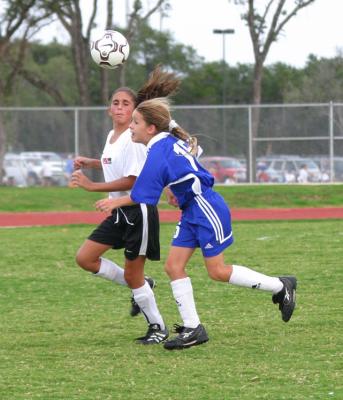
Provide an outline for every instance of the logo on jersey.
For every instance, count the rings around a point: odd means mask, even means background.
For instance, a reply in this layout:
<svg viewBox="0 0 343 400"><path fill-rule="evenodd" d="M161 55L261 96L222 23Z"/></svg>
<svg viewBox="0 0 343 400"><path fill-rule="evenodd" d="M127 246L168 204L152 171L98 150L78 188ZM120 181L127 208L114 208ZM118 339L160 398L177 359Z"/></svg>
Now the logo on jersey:
<svg viewBox="0 0 343 400"><path fill-rule="evenodd" d="M104 164L111 164L111 158L102 158L103 165Z"/></svg>

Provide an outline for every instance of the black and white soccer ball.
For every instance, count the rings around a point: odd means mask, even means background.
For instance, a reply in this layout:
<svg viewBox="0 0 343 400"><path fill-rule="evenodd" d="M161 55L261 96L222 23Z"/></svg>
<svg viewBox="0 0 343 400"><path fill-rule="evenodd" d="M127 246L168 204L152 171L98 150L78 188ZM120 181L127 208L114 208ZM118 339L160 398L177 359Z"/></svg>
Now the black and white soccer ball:
<svg viewBox="0 0 343 400"><path fill-rule="evenodd" d="M117 31L111 30L106 30L100 34L91 42L90 46L90 50L92 58L95 62L97 64L101 67L109 69L114 69L123 64L128 58L130 49L129 44L127 40L124 35Z"/></svg>

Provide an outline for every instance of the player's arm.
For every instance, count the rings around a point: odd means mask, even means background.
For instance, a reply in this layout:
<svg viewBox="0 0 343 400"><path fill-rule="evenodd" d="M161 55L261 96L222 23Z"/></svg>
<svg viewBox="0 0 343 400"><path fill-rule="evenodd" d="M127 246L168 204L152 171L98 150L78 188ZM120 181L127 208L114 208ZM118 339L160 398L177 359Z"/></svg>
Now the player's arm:
<svg viewBox="0 0 343 400"><path fill-rule="evenodd" d="M100 160L86 157L79 156L74 159L74 170L78 170L82 168L87 169L102 169L102 165Z"/></svg>
<svg viewBox="0 0 343 400"><path fill-rule="evenodd" d="M178 203L177 199L169 187L166 187L164 190L164 192L166 196L168 204L173 205L171 206L177 207L179 206Z"/></svg>
<svg viewBox="0 0 343 400"><path fill-rule="evenodd" d="M136 204L131 198L129 195L113 199L102 199L96 202L95 206L97 210L103 212L108 213L117 208L123 207L124 206L128 206Z"/></svg>
<svg viewBox="0 0 343 400"><path fill-rule="evenodd" d="M136 176L131 176L125 177L109 182L94 182L91 180L79 170L78 171L74 171L71 177L72 187L80 187L88 191L93 192L108 192L123 191L130 190L133 186L136 180Z"/></svg>
<svg viewBox="0 0 343 400"><path fill-rule="evenodd" d="M132 200L136 203L140 203L153 205L157 205L164 188L168 183L168 166L163 156L160 149L152 148L149 153L146 161L141 172L138 176L130 195Z"/></svg>

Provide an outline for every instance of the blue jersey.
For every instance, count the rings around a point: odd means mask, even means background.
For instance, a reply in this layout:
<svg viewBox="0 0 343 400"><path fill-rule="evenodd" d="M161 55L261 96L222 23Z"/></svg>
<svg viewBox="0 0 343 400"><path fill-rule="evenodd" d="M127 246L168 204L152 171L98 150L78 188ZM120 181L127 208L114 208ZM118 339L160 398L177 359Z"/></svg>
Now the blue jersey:
<svg viewBox="0 0 343 400"><path fill-rule="evenodd" d="M153 137L148 144L148 153L146 161L142 170L135 183L131 193L132 200L138 203L144 203L153 205L157 205L164 188L168 185L176 198L181 209L196 196L206 192L214 183L214 178L207 170L203 168L196 158L190 155L190 149L187 143L179 139L168 133L163 132Z"/></svg>
<svg viewBox="0 0 343 400"><path fill-rule="evenodd" d="M162 132L154 137L148 144L148 155L142 170L136 181L131 193L132 200L138 203L156 205L165 186L169 186L175 196L182 211L181 219L177 226L172 242L172 246L192 248L200 247L205 257L212 257L217 255L233 243L230 211L223 198L217 193L212 190L214 179L212 175L200 165L196 158L190 155L190 148L185 142L176 138L168 133Z"/></svg>

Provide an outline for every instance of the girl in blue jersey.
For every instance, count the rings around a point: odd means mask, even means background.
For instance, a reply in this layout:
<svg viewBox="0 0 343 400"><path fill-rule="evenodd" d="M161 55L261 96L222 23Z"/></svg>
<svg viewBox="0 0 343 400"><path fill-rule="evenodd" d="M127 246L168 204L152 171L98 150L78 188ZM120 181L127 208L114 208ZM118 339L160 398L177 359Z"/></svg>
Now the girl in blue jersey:
<svg viewBox="0 0 343 400"><path fill-rule="evenodd" d="M128 204L141 203L157 205L163 189L167 188L170 203L177 203L182 211L181 219L177 226L165 267L167 273L171 280L172 291L184 324L175 326L177 336L165 342L164 347L169 350L186 348L206 342L208 338L205 328L201 323L196 310L191 282L185 271L188 261L197 247L201 248L208 274L212 279L232 284L273 292L272 300L279 305L283 320L287 322L291 318L295 305L295 292L297 283L295 277L270 277L243 266L225 264L223 254L224 249L232 244L233 240L230 211L223 198L213 190L214 178L196 159L197 145L194 139L171 119L169 103L165 97L142 102L135 109L130 127L133 141L147 145L148 154L146 162L133 187L131 194L122 198L102 200L98 201L96 205L99 210L108 211Z"/></svg>

